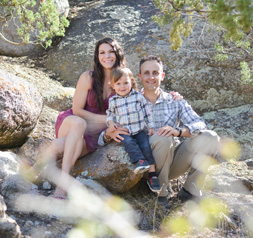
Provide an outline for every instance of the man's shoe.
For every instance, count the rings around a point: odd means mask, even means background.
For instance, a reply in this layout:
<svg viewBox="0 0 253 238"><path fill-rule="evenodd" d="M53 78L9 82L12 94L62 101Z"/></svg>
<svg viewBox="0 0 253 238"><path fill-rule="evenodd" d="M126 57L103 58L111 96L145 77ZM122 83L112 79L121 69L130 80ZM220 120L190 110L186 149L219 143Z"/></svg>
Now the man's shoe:
<svg viewBox="0 0 253 238"><path fill-rule="evenodd" d="M158 197L158 204L159 204L166 209L170 209L170 205L169 205L167 197L163 196L164 197L160 196L162 197Z"/></svg>
<svg viewBox="0 0 253 238"><path fill-rule="evenodd" d="M200 201L201 197L200 196L196 196L192 194L186 190L185 190L183 186L182 189L178 192L178 196L177 194L179 200L183 203L189 200L193 200L197 202Z"/></svg>
<svg viewBox="0 0 253 238"><path fill-rule="evenodd" d="M147 161L148 160L139 160L136 165L134 171L135 174L138 174L143 173L149 170L150 166Z"/></svg>
<svg viewBox="0 0 253 238"><path fill-rule="evenodd" d="M159 184L159 180L156 176L152 176L154 177L148 178L147 183L151 191L155 192L159 192L161 191L160 182Z"/></svg>

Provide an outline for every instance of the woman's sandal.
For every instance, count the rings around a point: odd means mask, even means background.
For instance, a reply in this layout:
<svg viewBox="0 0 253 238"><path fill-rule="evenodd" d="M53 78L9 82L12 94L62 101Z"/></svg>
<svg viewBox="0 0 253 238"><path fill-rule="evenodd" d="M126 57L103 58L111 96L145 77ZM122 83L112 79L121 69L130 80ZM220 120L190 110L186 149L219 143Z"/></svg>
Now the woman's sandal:
<svg viewBox="0 0 253 238"><path fill-rule="evenodd" d="M53 198L55 199L62 200L67 200L67 196L65 195L58 194L54 194L54 195L49 196Z"/></svg>

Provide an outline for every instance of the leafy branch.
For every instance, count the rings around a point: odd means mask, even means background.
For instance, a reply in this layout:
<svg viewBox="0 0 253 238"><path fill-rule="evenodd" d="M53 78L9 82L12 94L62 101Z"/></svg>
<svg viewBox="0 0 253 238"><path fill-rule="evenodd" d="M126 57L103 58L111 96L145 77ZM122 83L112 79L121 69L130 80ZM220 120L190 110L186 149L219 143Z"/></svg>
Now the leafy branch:
<svg viewBox="0 0 253 238"><path fill-rule="evenodd" d="M153 21L157 22L161 26L171 24L170 37L171 48L174 50L178 50L182 45L183 41L183 37L188 37L193 31L194 24L198 18L202 19L221 32L223 40L221 44L216 43L215 47L217 51L215 58L216 61L220 61L237 60L242 70L242 81L244 82L253 83L252 70L244 65L253 59L253 50L252 46L253 40L253 33L252 29L253 23L253 5L251 0L229 0L231 1L221 0L154 0L155 6L160 10L159 14L152 17ZM243 64L239 62L244 62Z"/></svg>
<svg viewBox="0 0 253 238"><path fill-rule="evenodd" d="M33 44L39 44L46 48L52 44L53 37L58 36L64 36L65 32L65 28L69 26L69 22L65 17L60 15L53 0L42 0L38 1L34 0L1 0L0 5L0 24L2 25L2 29L0 31L0 37L4 40L10 44L16 45ZM16 27L17 33L20 37L20 42L14 42L8 39L4 34L4 28L7 27L10 21L14 23ZM30 36L35 34L35 37Z"/></svg>

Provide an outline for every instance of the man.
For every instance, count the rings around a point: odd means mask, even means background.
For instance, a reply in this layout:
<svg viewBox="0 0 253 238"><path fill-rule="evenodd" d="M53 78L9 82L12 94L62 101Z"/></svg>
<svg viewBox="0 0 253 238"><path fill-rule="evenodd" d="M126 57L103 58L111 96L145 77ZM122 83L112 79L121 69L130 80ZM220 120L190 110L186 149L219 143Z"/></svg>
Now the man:
<svg viewBox="0 0 253 238"><path fill-rule="evenodd" d="M159 201L168 208L168 203L167 199L168 193L169 180L176 178L185 173L190 168L191 168L183 188L179 191L178 198L183 202L190 199L196 199L201 197L201 189L204 184L204 178L213 156L217 153L219 142L219 136L213 131L207 130L205 124L202 120L185 100L174 100L172 95L163 91L160 87L165 75L162 62L160 58L155 56L150 55L143 58L140 62L139 73L139 77L143 86L143 94L150 105L156 133L150 137L150 142L156 165L156 170L162 189L159 195ZM107 129L103 135L105 141L111 138L119 142L123 138L119 135L127 133L123 129L111 134ZM187 137L181 144L177 137ZM178 127L180 122L183 127Z"/></svg>

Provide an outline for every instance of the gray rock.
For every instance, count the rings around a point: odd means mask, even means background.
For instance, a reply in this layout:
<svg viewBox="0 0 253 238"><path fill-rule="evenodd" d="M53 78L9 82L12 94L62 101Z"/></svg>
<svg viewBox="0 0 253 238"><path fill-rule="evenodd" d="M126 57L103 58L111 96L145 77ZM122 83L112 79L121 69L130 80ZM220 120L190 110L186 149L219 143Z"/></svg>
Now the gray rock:
<svg viewBox="0 0 253 238"><path fill-rule="evenodd" d="M8 206L15 206L15 202L17 197L19 194L28 193L36 193L38 187L27 180L19 174L14 174L16 175L11 175L7 177L1 185L1 194L3 195Z"/></svg>
<svg viewBox="0 0 253 238"><path fill-rule="evenodd" d="M0 194L0 237L3 238L19 238L21 235L20 227L18 225L15 220L10 217L5 213L7 209L7 207L4 200L2 196Z"/></svg>
<svg viewBox="0 0 253 238"><path fill-rule="evenodd" d="M21 233L20 228L16 222L16 221L11 218L7 216L8 217L2 218L0 218L0 237L7 238L17 238L21 237Z"/></svg>
<svg viewBox="0 0 253 238"><path fill-rule="evenodd" d="M1 180L8 176L13 175L17 173L18 173L19 169L19 164L20 166L17 155L11 152L4 152L0 151L0 180Z"/></svg>
<svg viewBox="0 0 253 238"><path fill-rule="evenodd" d="M95 153L89 154L83 158L78 160L73 170L73 175L79 177L79 179L83 179L83 178L95 180L101 184L110 191L115 192L124 192L128 190L138 183L142 176L143 175L135 175L133 171L134 167L130 162L128 155L122 146L115 143L112 143L104 147L100 147Z"/></svg>
<svg viewBox="0 0 253 238"><path fill-rule="evenodd" d="M0 148L9 148L19 146L23 144L27 138L28 134L33 130L37 122L37 120L41 112L43 103L42 98L40 94L35 87L28 83L23 79L0 70L0 79L1 83L0 98L1 98L0 105Z"/></svg>
<svg viewBox="0 0 253 238"><path fill-rule="evenodd" d="M5 215L5 214L7 207L5 203L4 199L0 194L0 219L6 216Z"/></svg>
<svg viewBox="0 0 253 238"><path fill-rule="evenodd" d="M22 56L29 55L37 53L41 53L44 49L39 45L30 44L20 45L14 45L9 43L5 41L0 37L0 54L2 55L15 56ZM20 37L17 33L17 28L20 24L20 22L15 18L8 20L5 25L1 28L1 31L5 37L6 38L16 43L20 43L21 42L21 38ZM69 6L68 0L54 0L55 3L58 10L61 15L68 16ZM36 32L30 32L31 37L31 41L35 40L38 33ZM37 0L38 3L41 0ZM2 8L0 8L0 11L2 11Z"/></svg>
<svg viewBox="0 0 253 238"><path fill-rule="evenodd" d="M241 154L239 158L241 160L245 160L253 158L253 116L252 118L253 104L249 104L233 108L222 109L204 114L203 118L207 124L208 128L215 131L223 138L228 138L232 139L240 144L242 150Z"/></svg>
<svg viewBox="0 0 253 238"><path fill-rule="evenodd" d="M51 189L51 185L48 181L44 181L42 187L44 190L50 190Z"/></svg>
<svg viewBox="0 0 253 238"><path fill-rule="evenodd" d="M20 147L16 149L15 148L15 153L24 161L28 161L30 165L34 164L35 161L39 159L40 155L40 153L44 151L44 150L55 137L55 130L54 128L56 119L59 113L59 112L52 109L44 105L43 109L36 126L32 132L28 135L28 138L25 144L24 144Z"/></svg>

